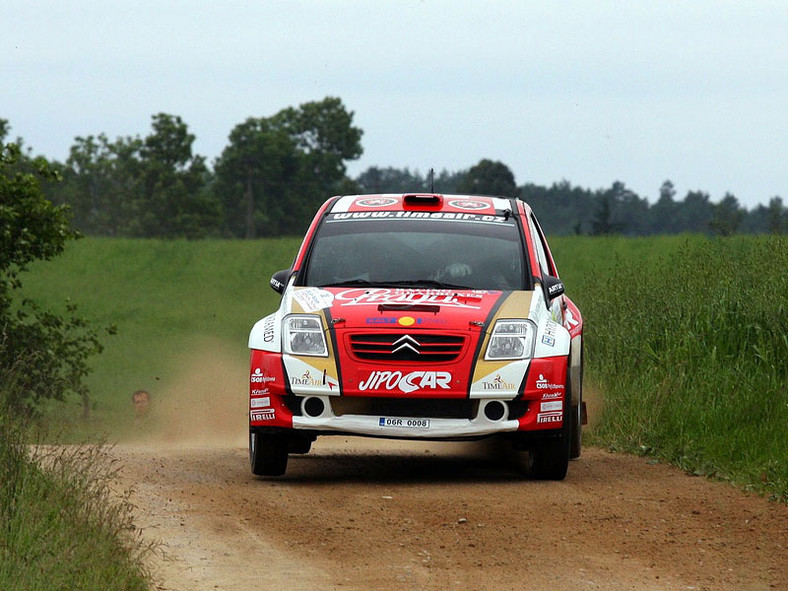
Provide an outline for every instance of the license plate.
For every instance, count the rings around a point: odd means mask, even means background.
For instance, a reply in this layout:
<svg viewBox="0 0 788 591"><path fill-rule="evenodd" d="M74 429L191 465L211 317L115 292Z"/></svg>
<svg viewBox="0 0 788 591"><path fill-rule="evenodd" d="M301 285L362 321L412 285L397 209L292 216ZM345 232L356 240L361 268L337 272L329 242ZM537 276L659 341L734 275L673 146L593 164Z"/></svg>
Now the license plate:
<svg viewBox="0 0 788 591"><path fill-rule="evenodd" d="M430 420L422 418L412 418L390 417L379 417L379 427L411 428L409 429L430 429Z"/></svg>

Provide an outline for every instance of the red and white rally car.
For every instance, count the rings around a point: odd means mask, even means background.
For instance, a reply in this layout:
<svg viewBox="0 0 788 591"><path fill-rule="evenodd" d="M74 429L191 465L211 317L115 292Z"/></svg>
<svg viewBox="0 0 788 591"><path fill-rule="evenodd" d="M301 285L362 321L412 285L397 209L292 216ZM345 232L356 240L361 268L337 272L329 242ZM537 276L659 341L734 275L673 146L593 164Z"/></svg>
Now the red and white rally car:
<svg viewBox="0 0 788 591"><path fill-rule="evenodd" d="M430 194L334 196L317 213L290 269L275 274L270 285L283 295L279 309L256 323L248 339L251 352L249 413L251 470L256 475L279 475L285 473L289 453L306 453L318 435L337 434L406 439L463 440L494 436L508 439L517 450L528 450L529 473L536 478L564 479L570 458L579 456L584 409L582 401L582 315L566 294L541 228L528 205L516 199Z"/></svg>

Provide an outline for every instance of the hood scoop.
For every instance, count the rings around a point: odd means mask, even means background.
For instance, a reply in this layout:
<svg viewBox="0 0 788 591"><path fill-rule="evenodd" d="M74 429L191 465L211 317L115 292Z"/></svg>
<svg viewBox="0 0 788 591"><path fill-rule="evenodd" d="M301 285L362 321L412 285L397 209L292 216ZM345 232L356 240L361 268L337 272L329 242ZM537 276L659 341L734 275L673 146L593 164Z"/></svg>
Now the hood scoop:
<svg viewBox="0 0 788 591"><path fill-rule="evenodd" d="M429 304L401 304L382 304L378 305L377 309L379 312L398 311L419 312L432 313L437 314L441 309L439 305Z"/></svg>

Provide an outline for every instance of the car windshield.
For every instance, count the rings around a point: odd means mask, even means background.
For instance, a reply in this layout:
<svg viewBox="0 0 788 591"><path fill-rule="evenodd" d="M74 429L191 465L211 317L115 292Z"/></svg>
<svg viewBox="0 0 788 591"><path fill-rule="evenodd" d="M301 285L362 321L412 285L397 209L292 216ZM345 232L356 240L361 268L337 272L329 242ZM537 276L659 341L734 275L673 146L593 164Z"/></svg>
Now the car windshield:
<svg viewBox="0 0 788 591"><path fill-rule="evenodd" d="M524 290L526 279L519 230L514 218L507 216L462 216L473 219L446 219L435 213L415 218L397 216L404 212L379 212L379 217L356 217L352 214L331 214L323 222L310 249L310 256L299 284L324 287L344 285L439 288L464 288L490 290Z"/></svg>

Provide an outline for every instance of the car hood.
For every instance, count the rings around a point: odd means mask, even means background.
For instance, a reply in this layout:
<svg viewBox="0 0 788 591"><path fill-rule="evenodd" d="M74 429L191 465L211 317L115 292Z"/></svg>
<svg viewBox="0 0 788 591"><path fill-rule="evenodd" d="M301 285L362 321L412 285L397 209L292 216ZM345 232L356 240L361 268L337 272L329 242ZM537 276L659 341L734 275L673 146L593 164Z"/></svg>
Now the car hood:
<svg viewBox="0 0 788 591"><path fill-rule="evenodd" d="M453 289L356 288L317 288L305 287L294 289L286 295L290 298L290 311L294 313L311 313L322 311L334 326L348 329L371 328L392 328L407 327L411 329L468 330L477 330L489 319L505 292L497 291Z"/></svg>

